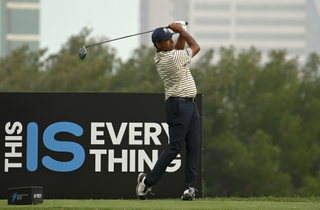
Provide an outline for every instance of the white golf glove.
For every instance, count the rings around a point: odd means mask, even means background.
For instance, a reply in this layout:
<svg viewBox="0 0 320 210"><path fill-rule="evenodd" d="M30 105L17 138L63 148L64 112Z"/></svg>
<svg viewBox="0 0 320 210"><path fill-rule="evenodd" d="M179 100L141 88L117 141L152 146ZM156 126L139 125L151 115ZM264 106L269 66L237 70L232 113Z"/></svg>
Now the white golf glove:
<svg viewBox="0 0 320 210"><path fill-rule="evenodd" d="M185 21L175 21L175 23L178 23L182 26L185 31L187 31L187 26Z"/></svg>

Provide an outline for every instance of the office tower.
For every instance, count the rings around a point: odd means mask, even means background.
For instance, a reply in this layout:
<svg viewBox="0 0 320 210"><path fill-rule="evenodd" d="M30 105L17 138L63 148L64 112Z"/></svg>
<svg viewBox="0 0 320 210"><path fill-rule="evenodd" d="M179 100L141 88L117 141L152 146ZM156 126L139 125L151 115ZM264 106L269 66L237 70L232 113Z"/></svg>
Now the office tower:
<svg viewBox="0 0 320 210"><path fill-rule="evenodd" d="M40 5L39 0L1 0L0 5L0 24L1 22L0 31L0 57L4 57L17 47L25 44L29 45L29 50L39 50L39 38L40 40L39 31L39 15Z"/></svg>

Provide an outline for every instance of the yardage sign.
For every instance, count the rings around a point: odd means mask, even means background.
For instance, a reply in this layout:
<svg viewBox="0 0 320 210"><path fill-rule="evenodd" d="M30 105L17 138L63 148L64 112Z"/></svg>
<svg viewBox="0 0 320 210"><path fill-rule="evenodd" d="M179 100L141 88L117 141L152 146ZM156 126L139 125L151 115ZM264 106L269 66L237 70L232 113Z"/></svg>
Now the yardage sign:
<svg viewBox="0 0 320 210"><path fill-rule="evenodd" d="M164 94L143 93L7 93L0 93L0 127L1 131L0 136L0 178L1 182L0 195L1 200L7 198L7 189L14 187L43 186L45 199L132 199L136 198L135 191L137 175L141 172L148 172L153 167L159 156L168 143L168 128L164 118ZM185 149L171 164L162 178L152 190L157 194L152 198L176 198L181 196L184 189L184 165ZM202 197L202 167L200 158L197 181L198 197ZM202 97L198 93L197 102L200 116L202 116Z"/></svg>

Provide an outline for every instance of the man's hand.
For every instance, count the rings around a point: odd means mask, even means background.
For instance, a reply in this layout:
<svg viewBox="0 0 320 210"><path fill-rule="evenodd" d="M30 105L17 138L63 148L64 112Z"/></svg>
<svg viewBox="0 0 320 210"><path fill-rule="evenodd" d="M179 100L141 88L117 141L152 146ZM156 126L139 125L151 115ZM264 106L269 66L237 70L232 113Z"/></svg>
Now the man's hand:
<svg viewBox="0 0 320 210"><path fill-rule="evenodd" d="M177 23L171 23L169 26L169 27L173 32L181 34L180 33L186 30L183 29L183 28L181 24Z"/></svg>
<svg viewBox="0 0 320 210"><path fill-rule="evenodd" d="M175 23L179 23L183 28L186 32L187 30L187 25L188 23L184 21L175 21Z"/></svg>

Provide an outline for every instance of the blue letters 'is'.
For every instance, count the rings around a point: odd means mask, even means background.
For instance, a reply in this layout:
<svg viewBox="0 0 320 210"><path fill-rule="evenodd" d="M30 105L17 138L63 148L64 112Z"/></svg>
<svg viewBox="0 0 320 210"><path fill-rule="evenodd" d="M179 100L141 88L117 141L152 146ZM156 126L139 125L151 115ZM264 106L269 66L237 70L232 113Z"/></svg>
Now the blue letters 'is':
<svg viewBox="0 0 320 210"><path fill-rule="evenodd" d="M53 171L62 172L68 172L76 170L82 166L84 162L85 158L85 152L83 148L80 144L74 142L62 141L57 141L54 137L57 133L64 132L70 133L78 137L82 135L83 131L82 127L74 123L68 122L59 122L52 124L45 129L43 136L43 142L45 146L49 149L53 151L60 152L67 152L71 153L75 156L72 160L64 162L55 160L49 156L43 157L42 162L45 167ZM27 127L27 169L30 171L34 171L38 168L38 126L35 122L30 122Z"/></svg>

